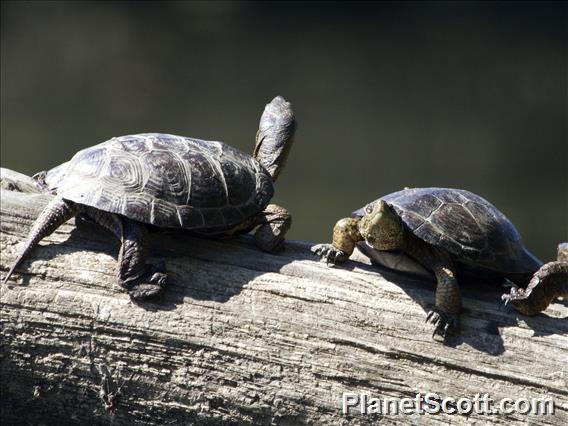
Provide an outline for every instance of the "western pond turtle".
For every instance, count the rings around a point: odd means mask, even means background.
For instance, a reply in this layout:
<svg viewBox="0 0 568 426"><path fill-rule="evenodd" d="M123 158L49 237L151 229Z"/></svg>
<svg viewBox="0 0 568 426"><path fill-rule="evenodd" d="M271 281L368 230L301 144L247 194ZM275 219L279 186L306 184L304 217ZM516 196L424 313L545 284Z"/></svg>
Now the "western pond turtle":
<svg viewBox="0 0 568 426"><path fill-rule="evenodd" d="M5 283L19 264L39 241L53 232L67 220L77 215L97 223L110 230L122 242L119 257L118 283L125 288L134 300L161 295L167 277L163 267L146 264L148 224L160 228L182 228L201 236L215 236L248 232L256 227L255 241L259 248L268 252L275 252L282 247L285 235L291 224L291 217L286 209L269 203L274 193L273 185L286 161L293 139L296 123L290 103L278 96L267 105L261 118L253 156L248 155L224 143L159 133L140 134L118 137L80 151L69 161L37 177L44 189L56 195L38 217L19 256L5 278Z"/></svg>
<svg viewBox="0 0 568 426"><path fill-rule="evenodd" d="M482 197L464 190L443 188L414 188L396 192L378 199L355 211L352 216L338 221L334 228L332 244L318 244L311 249L329 263L346 261L357 246L372 259L377 251L402 251L434 274L437 281L435 307L428 313L427 320L434 324L434 335L444 336L450 331L458 329L461 298L458 280L463 272L494 278L506 278L520 286L525 286L536 271L541 268L542 263L524 247L518 232L510 221L495 207ZM568 281L568 272L559 271L553 280L550 272L544 273L540 280L542 286L550 296L544 307L555 297L565 294L567 286L559 283ZM516 307L529 305L530 301L518 291L509 297ZM527 308L526 313L536 314Z"/></svg>

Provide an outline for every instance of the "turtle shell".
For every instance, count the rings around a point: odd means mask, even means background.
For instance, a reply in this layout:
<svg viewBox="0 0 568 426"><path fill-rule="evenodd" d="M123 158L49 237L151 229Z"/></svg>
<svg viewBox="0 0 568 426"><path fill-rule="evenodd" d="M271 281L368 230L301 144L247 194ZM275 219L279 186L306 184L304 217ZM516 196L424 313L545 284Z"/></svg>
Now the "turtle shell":
<svg viewBox="0 0 568 426"><path fill-rule="evenodd" d="M226 144L166 134L151 133L118 137L80 151L68 162L49 171L46 176L45 181L48 187L65 199L105 211L122 215L141 222L167 228L183 228L201 231L220 231L229 229L263 210L267 205L274 192L272 179L268 172L252 157Z"/></svg>
<svg viewBox="0 0 568 426"><path fill-rule="evenodd" d="M539 269L542 263L523 246L520 235L512 223L494 206L482 197L464 190L443 188L414 188L396 192L380 198L394 208L408 229L421 239L432 245L447 250L457 261L497 272L514 274L523 273L531 273ZM369 205L373 208L378 199L352 214L359 217L365 216L365 210Z"/></svg>

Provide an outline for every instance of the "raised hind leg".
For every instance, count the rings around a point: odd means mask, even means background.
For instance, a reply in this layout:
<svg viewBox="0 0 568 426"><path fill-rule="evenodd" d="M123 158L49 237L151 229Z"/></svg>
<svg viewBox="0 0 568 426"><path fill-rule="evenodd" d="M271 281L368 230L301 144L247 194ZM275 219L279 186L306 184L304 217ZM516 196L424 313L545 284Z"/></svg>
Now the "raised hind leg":
<svg viewBox="0 0 568 426"><path fill-rule="evenodd" d="M60 226L65 222L77 214L78 210L75 204L58 197L56 197L45 207L32 226L22 251L4 279L4 283L6 283L15 270L36 245L45 237L50 235Z"/></svg>
<svg viewBox="0 0 568 426"><path fill-rule="evenodd" d="M118 272L117 277L119 285L127 290L129 295L135 300L141 300L159 296L164 291L166 276L163 265L152 265L147 263L148 241L148 232L146 226L140 223L121 216L92 209L88 209L85 213L87 217L109 230L118 238L121 243L118 259Z"/></svg>
<svg viewBox="0 0 568 426"><path fill-rule="evenodd" d="M568 297L568 243L563 243L558 246L558 256L556 261L549 262L541 267L533 276L526 288L513 287L509 294L502 295L502 300L506 303L511 302L515 309L525 315L532 316L544 311L557 297Z"/></svg>

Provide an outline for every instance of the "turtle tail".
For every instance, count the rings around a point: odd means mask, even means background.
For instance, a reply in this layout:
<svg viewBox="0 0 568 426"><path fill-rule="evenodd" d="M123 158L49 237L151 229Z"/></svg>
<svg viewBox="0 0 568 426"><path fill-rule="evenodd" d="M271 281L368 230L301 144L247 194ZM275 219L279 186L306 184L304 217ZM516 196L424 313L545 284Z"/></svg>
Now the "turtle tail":
<svg viewBox="0 0 568 426"><path fill-rule="evenodd" d="M44 209L34 223L30 231L26 242L21 252L2 282L5 284L19 265L35 246L45 237L51 234L61 225L69 219L75 216L79 212L75 204L58 197L52 200Z"/></svg>

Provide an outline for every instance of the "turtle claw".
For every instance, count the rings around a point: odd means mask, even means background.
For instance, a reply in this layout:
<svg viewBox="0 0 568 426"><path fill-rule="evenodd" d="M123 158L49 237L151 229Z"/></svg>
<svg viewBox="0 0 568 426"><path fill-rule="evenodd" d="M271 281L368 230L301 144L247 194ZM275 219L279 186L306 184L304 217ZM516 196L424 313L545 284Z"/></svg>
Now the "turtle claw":
<svg viewBox="0 0 568 426"><path fill-rule="evenodd" d="M527 292L526 289L518 287L519 286L515 286L510 289L510 292L502 295L501 298L502 303L500 304L503 309L506 307L510 310L510 306L513 306L517 310L519 310L519 307L525 299L527 299L531 292Z"/></svg>
<svg viewBox="0 0 568 426"><path fill-rule="evenodd" d="M335 264L337 262L343 262L348 259L348 255L343 251L336 248L331 244L319 244L312 247L311 250L315 255L321 256L321 260L326 262L327 265L331 264Z"/></svg>
<svg viewBox="0 0 568 426"><path fill-rule="evenodd" d="M449 335L457 333L459 330L459 316L455 314L444 312L435 308L428 312L425 322L430 323L434 326L432 337L434 339L438 336L444 339Z"/></svg>
<svg viewBox="0 0 568 426"><path fill-rule="evenodd" d="M502 312L507 310L509 301L509 299L504 297L506 295L503 295L500 302L497 307L498 311Z"/></svg>
<svg viewBox="0 0 568 426"><path fill-rule="evenodd" d="M164 291L167 278L167 274L165 272L165 267L163 263L150 266L148 275L150 277L147 279L142 278L139 283L132 286L128 289L129 296L135 301L140 301L148 299L152 299L160 297Z"/></svg>
<svg viewBox="0 0 568 426"><path fill-rule="evenodd" d="M138 301L150 299L157 298L163 293L164 288L161 284L147 283L141 283L132 287L132 288L128 293L133 300ZM164 276L156 278L156 273L151 279L159 280L165 282L165 274L160 274Z"/></svg>
<svg viewBox="0 0 568 426"><path fill-rule="evenodd" d="M430 322L431 320L436 321L436 318L435 320L434 316L436 313L436 312L432 310L430 311L429 311L426 317L425 322Z"/></svg>
<svg viewBox="0 0 568 426"><path fill-rule="evenodd" d="M498 304L498 309L499 311L503 311L507 308L510 301L511 301L510 296L509 294L503 294L501 297L500 301ZM515 289L515 287L512 288Z"/></svg>
<svg viewBox="0 0 568 426"><path fill-rule="evenodd" d="M514 300L515 295L519 293L520 287L516 284L507 278L505 278L503 285L506 288L510 289L510 292L502 295L501 297L501 301L498 306L498 311L504 311L512 300Z"/></svg>
<svg viewBox="0 0 568 426"><path fill-rule="evenodd" d="M520 288L517 286L513 286L515 287L512 287L509 293L506 293L501 296L501 300L502 300L504 305L506 306L509 302L513 302L517 300L523 299L526 297L525 293L525 289Z"/></svg>

